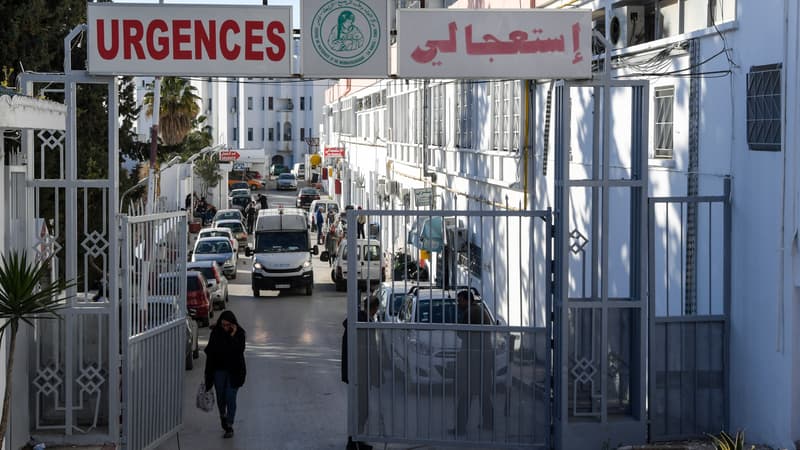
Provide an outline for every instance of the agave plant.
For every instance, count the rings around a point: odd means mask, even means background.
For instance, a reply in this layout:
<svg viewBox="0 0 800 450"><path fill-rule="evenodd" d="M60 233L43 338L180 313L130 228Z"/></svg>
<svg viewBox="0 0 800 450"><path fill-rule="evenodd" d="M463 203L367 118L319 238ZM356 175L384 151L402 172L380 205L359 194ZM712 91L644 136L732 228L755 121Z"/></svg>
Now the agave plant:
<svg viewBox="0 0 800 450"><path fill-rule="evenodd" d="M738 431L734 437L723 431L719 436L708 435L712 440L716 450L744 450L745 446L744 439L744 431ZM753 445L750 450L755 449Z"/></svg>
<svg viewBox="0 0 800 450"><path fill-rule="evenodd" d="M7 431L11 396L11 379L13 371L15 345L18 331L22 322L33 326L33 320L47 318L60 318L58 310L62 308L66 299L62 293L76 284L74 282L48 281L49 258L42 261L30 261L24 252L11 251L8 255L3 255L0 267L0 322L0 342L8 335L9 343L5 374L6 380L0 424L0 442L3 442Z"/></svg>

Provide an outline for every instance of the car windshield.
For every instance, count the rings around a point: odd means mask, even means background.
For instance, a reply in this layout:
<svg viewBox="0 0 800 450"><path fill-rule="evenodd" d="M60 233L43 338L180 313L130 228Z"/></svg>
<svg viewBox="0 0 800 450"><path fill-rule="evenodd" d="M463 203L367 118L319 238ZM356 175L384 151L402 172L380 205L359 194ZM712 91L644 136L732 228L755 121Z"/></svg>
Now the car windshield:
<svg viewBox="0 0 800 450"><path fill-rule="evenodd" d="M308 233L305 231L293 231L289 232L257 232L255 238L255 253L270 252L292 252L309 251L308 238Z"/></svg>
<svg viewBox="0 0 800 450"><path fill-rule="evenodd" d="M457 323L457 307L456 300L451 298L437 298L432 300L424 299L418 301L417 308L416 321L422 323L447 323L452 324Z"/></svg>
<svg viewBox="0 0 800 450"><path fill-rule="evenodd" d="M234 233L238 232L242 232L245 230L240 222L226 222L224 223L218 223L216 226L230 229Z"/></svg>
<svg viewBox="0 0 800 450"><path fill-rule="evenodd" d="M218 230L212 230L210 231L202 231L199 237L201 238L206 237L226 237L230 238L229 233Z"/></svg>
<svg viewBox="0 0 800 450"><path fill-rule="evenodd" d="M279 177L280 180L294 180L295 178L293 174L287 173L283 173L285 174L281 174Z"/></svg>
<svg viewBox="0 0 800 450"><path fill-rule="evenodd" d="M249 205L250 201L249 197L239 196L238 197L234 197L231 201L232 204L240 206L244 206Z"/></svg>
<svg viewBox="0 0 800 450"><path fill-rule="evenodd" d="M312 188L303 188L300 193L302 194L300 195L318 195L318 191L316 189Z"/></svg>
<svg viewBox="0 0 800 450"><path fill-rule="evenodd" d="M217 214L216 219L217 221L221 220L232 219L240 220L241 216L241 214L237 211L228 211L226 212L222 212Z"/></svg>
<svg viewBox="0 0 800 450"><path fill-rule="evenodd" d="M200 290L201 288L200 284L199 277L191 275L190 275L188 276L187 277L187 290L190 291Z"/></svg>
<svg viewBox="0 0 800 450"><path fill-rule="evenodd" d="M204 277L208 280L214 280L216 279L213 268L209 266L205 266L207 267L195 267L191 269L202 273Z"/></svg>
<svg viewBox="0 0 800 450"><path fill-rule="evenodd" d="M248 186L246 182L236 182L238 183L233 183L231 187L235 190L236 189L246 189Z"/></svg>
<svg viewBox="0 0 800 450"><path fill-rule="evenodd" d="M213 254L232 253L231 244L227 241L218 241L202 241L198 242L194 253L201 254Z"/></svg>

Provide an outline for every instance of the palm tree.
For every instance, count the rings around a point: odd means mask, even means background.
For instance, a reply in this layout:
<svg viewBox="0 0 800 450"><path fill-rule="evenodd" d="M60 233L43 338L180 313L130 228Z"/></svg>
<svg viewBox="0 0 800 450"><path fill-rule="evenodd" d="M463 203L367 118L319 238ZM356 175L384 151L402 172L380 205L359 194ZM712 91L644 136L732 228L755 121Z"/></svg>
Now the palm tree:
<svg viewBox="0 0 800 450"><path fill-rule="evenodd" d="M196 118L200 111L200 97L195 94L196 88L185 79L177 77L164 77L161 84L161 92L158 124L160 136L164 143L169 146L174 146L181 143L194 126ZM153 110L153 91L145 93L144 101L147 116L152 118Z"/></svg>
<svg viewBox="0 0 800 450"><path fill-rule="evenodd" d="M4 441L8 425L15 347L18 330L21 322L33 325L33 319L59 318L58 310L64 307L65 297L59 297L65 290L75 285L75 282L48 281L50 258L40 261L29 261L25 253L11 251L7 256L3 254L0 269L0 320L4 320L0 330L0 342L9 333L9 343L6 370L6 379L0 427L0 442Z"/></svg>

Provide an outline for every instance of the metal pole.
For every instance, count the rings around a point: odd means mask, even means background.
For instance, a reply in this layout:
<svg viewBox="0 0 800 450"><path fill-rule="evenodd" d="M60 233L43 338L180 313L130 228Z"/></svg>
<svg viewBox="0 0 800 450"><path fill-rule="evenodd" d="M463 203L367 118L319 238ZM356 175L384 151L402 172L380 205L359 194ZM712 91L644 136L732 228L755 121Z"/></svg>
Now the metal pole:
<svg viewBox="0 0 800 450"><path fill-rule="evenodd" d="M153 90L153 107L151 133L150 154L150 165L148 187L147 214L151 214L155 212L156 171L157 151L158 128L160 103L161 77L156 77Z"/></svg>

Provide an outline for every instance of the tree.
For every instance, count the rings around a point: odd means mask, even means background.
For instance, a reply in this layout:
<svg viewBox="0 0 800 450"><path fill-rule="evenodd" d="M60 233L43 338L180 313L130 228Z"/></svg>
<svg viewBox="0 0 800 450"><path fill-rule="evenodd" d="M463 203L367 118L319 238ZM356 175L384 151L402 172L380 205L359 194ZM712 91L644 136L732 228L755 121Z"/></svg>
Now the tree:
<svg viewBox="0 0 800 450"><path fill-rule="evenodd" d="M163 77L161 85L161 91L158 126L161 139L167 146L178 146L192 129L196 118L200 111L200 97L195 94L196 88L185 79L177 77ZM153 90L145 94L144 101L147 117L153 117Z"/></svg>
<svg viewBox="0 0 800 450"><path fill-rule="evenodd" d="M0 267L0 319L5 319L0 329L0 341L8 335L9 343L5 374L6 380L0 424L0 442L3 442L7 431L11 396L15 346L18 331L22 322L32 326L35 319L59 318L58 310L62 308L67 297L60 297L61 293L74 286L74 282L65 283L60 280L49 281L50 259L39 261L29 261L26 254L13 251L7 255L3 255Z"/></svg>
<svg viewBox="0 0 800 450"><path fill-rule="evenodd" d="M210 188L216 187L222 177L219 171L219 165L218 156L216 153L214 156L197 160L194 164L194 171L197 176L201 178L202 182L202 191L204 195Z"/></svg>

